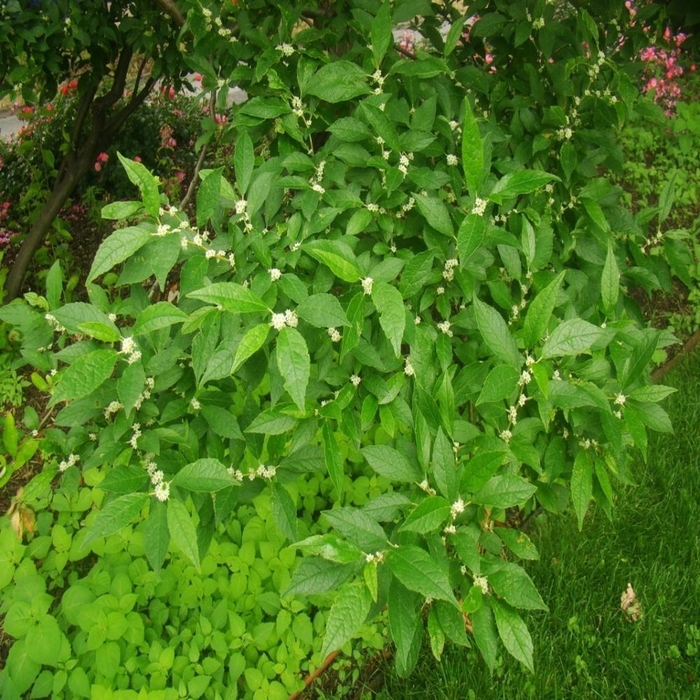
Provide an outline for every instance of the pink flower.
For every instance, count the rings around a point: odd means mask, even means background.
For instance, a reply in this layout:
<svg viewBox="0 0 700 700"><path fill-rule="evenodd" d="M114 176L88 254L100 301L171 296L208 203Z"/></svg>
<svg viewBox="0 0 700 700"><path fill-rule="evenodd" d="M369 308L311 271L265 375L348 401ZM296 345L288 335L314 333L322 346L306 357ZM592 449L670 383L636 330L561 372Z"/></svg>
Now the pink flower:
<svg viewBox="0 0 700 700"><path fill-rule="evenodd" d="M138 156L134 156L133 160L136 162L142 162L142 161L141 157L137 155Z"/></svg>

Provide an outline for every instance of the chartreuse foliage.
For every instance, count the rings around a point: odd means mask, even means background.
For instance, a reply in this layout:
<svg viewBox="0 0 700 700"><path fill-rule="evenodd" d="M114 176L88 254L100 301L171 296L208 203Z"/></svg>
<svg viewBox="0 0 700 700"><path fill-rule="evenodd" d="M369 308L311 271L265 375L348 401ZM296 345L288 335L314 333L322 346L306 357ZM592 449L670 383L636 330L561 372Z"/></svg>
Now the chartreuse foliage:
<svg viewBox="0 0 700 700"><path fill-rule="evenodd" d="M234 162L201 172L194 221L165 201L155 176L137 162L121 160L141 199L108 205L102 214L119 225L98 251L87 282L89 301L61 305L60 277L54 276L46 295L4 308L0 315L20 328L25 358L42 371L58 370L50 380L56 427L50 435L65 456L62 481L91 473L105 498L85 519L82 546L99 553L133 522L144 536L138 556L159 572L191 562L190 576L208 573L227 529L239 527L251 504L268 514L276 537L303 555L291 576L271 580L276 605L293 607L312 596L325 613L312 663L359 636L378 615L396 649L397 670L407 675L416 663L425 618L433 650L438 659L446 641L477 645L489 667L495 665L499 644L532 671L532 641L522 614L547 608L519 561L539 556L527 536L508 526L510 512L574 508L581 526L592 500L609 511L631 446L646 452L648 429L671 431L669 419L658 403L671 390L649 384L648 368L656 350L674 339L638 325L625 291L634 279L654 286L670 269L662 256L646 259L643 232L597 169L616 162L613 131L633 108L636 91L617 65L618 25L599 26L584 10L562 13L558 4L501 2L495 10L482 1L468 43L452 30L443 41L437 9L425 3L365 4L334 5L335 18L296 32L296 20L261 5L239 10L237 52L255 46L255 61L241 63L234 76L252 96L233 111ZM412 57L392 50L392 27L421 13L426 44ZM257 697L258 659L246 657L242 680L207 696ZM153 301L168 279L178 279L178 297ZM496 58L494 74L477 63L486 41ZM196 41L207 42L206 23L189 14ZM119 675L127 689L162 688L134 678ZM322 480L322 498L309 495L308 484ZM22 691L35 681L23 675ZM286 691L296 686L281 674ZM257 550L248 565L260 566Z"/></svg>

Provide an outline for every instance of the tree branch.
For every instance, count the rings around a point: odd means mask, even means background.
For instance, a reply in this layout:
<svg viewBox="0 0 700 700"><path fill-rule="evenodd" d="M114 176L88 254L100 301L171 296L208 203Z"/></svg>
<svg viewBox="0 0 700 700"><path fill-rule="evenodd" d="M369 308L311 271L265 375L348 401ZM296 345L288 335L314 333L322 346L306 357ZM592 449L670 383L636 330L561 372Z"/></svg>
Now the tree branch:
<svg viewBox="0 0 700 700"><path fill-rule="evenodd" d="M179 9L172 0L154 0L181 28L185 23L186 19Z"/></svg>

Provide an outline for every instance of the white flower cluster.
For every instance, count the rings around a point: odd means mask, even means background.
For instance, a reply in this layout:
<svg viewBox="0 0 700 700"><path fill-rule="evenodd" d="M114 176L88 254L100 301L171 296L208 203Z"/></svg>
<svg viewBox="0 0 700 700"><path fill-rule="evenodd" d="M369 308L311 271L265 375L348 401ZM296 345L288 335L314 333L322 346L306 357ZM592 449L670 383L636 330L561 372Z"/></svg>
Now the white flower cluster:
<svg viewBox="0 0 700 700"><path fill-rule="evenodd" d="M285 326L293 327L297 327L298 323L298 318L296 312L288 309L282 313L273 313L270 325L276 330L282 330Z"/></svg>
<svg viewBox="0 0 700 700"><path fill-rule="evenodd" d="M44 317L57 333L65 332L65 327L61 325L53 315L47 312Z"/></svg>
<svg viewBox="0 0 700 700"><path fill-rule="evenodd" d="M507 444L509 443L513 436L511 431L507 429L502 431L499 435L500 439L501 439Z"/></svg>
<svg viewBox="0 0 700 700"><path fill-rule="evenodd" d="M559 140L570 140L573 135L573 130L569 127L562 127L557 130L556 135Z"/></svg>
<svg viewBox="0 0 700 700"><path fill-rule="evenodd" d="M276 466L266 466L261 464L257 469L249 469L245 475L241 470L231 467L227 468L227 473L235 479L236 481L241 482L246 478L250 481L252 481L256 478L261 478L271 480L276 474Z"/></svg>
<svg viewBox="0 0 700 700"><path fill-rule="evenodd" d="M465 503L460 496L451 506L451 516L452 520L456 519L457 517L465 511Z"/></svg>
<svg viewBox="0 0 700 700"><path fill-rule="evenodd" d="M415 370L410 360L407 356L404 363L404 374L409 377L415 376Z"/></svg>
<svg viewBox="0 0 700 700"><path fill-rule="evenodd" d="M453 332L451 329L451 323L448 321L442 321L437 324L438 329L449 337L453 337Z"/></svg>
<svg viewBox="0 0 700 700"><path fill-rule="evenodd" d="M420 488L426 493L432 496L436 495L436 490L431 487L430 487L429 483L426 478L423 481L418 484L419 488Z"/></svg>
<svg viewBox="0 0 700 700"><path fill-rule="evenodd" d="M366 563L376 563L378 564L384 561L385 557L385 552L378 551L374 553L369 553L365 555Z"/></svg>
<svg viewBox="0 0 700 700"><path fill-rule="evenodd" d="M619 393L615 395L614 403L615 405L624 406L626 402L627 398L624 394L620 393Z"/></svg>
<svg viewBox="0 0 700 700"><path fill-rule="evenodd" d="M327 329L327 332L333 343L338 342L342 339L342 336L339 331L335 328L332 327Z"/></svg>
<svg viewBox="0 0 700 700"><path fill-rule="evenodd" d="M267 270L269 274L272 282L276 282L277 281L281 278L282 274L281 270L277 268L271 268Z"/></svg>
<svg viewBox="0 0 700 700"><path fill-rule="evenodd" d="M78 455L71 453L67 458L67 459L60 462L58 467L60 472L65 472L69 468L77 463L80 459Z"/></svg>
<svg viewBox="0 0 700 700"><path fill-rule="evenodd" d="M364 277L366 278L361 279L361 284L365 295L371 295L372 291L373 282L373 278L369 277Z"/></svg>
<svg viewBox="0 0 700 700"><path fill-rule="evenodd" d="M133 431L132 436L129 441L130 446L135 450L139 448L137 442L139 437L141 436L140 423L134 423L132 427Z"/></svg>
<svg viewBox="0 0 700 700"><path fill-rule="evenodd" d="M360 376L353 374L350 378L350 382L352 383L354 387L358 387L362 380Z"/></svg>
<svg viewBox="0 0 700 700"><path fill-rule="evenodd" d="M487 200L482 199L477 196L475 200L474 206L471 213L481 216L483 216L486 210Z"/></svg>
<svg viewBox="0 0 700 700"><path fill-rule="evenodd" d="M483 576L475 575L473 579L473 585L481 589L483 595L487 595L489 591L489 586L487 577Z"/></svg>
<svg viewBox="0 0 700 700"><path fill-rule="evenodd" d="M123 405L118 401L114 400L107 406L103 412L105 419L109 419L112 414L117 412L123 408Z"/></svg>
<svg viewBox="0 0 700 700"><path fill-rule="evenodd" d="M144 467L148 473L154 490L153 494L159 501L164 502L168 500L170 493L170 483L165 481L163 472L159 470L157 464L152 459L152 455L150 454L146 456Z"/></svg>
<svg viewBox="0 0 700 700"><path fill-rule="evenodd" d="M454 278L454 268L458 267L459 263L457 259L452 258L445 261L442 277L447 281L452 281Z"/></svg>
<svg viewBox="0 0 700 700"><path fill-rule="evenodd" d="M276 46L276 50L281 51L284 57L288 57L292 56L295 52L295 48L290 44L286 43L282 43Z"/></svg>
<svg viewBox="0 0 700 700"><path fill-rule="evenodd" d="M126 355L128 364L132 364L141 358L141 353L132 337L128 336L123 338L122 337L119 353Z"/></svg>
<svg viewBox="0 0 700 700"><path fill-rule="evenodd" d="M459 161L458 160L457 156L453 154L448 154L446 157L446 161L448 166L457 166Z"/></svg>

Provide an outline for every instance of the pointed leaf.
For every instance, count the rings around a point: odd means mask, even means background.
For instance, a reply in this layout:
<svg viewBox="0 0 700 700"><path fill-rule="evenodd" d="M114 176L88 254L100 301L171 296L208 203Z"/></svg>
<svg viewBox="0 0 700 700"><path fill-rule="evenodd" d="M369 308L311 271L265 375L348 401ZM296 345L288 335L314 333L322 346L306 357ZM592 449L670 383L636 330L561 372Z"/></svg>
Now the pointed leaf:
<svg viewBox="0 0 700 700"><path fill-rule="evenodd" d="M511 334L505 321L498 311L474 297L474 308L477 325L487 347L500 359L516 368L520 368L522 364L522 359L518 351L516 343Z"/></svg>
<svg viewBox="0 0 700 700"><path fill-rule="evenodd" d="M338 503L342 503L344 491L344 467L342 454L339 450L334 434L328 423L325 423L322 431L324 446L324 455L327 470L335 489Z"/></svg>
<svg viewBox="0 0 700 700"><path fill-rule="evenodd" d="M340 60L327 64L318 70L314 77L309 82L307 92L329 103L336 103L351 100L359 96L370 92L366 73L356 64L346 60Z"/></svg>
<svg viewBox="0 0 700 700"><path fill-rule="evenodd" d="M191 292L186 296L219 306L225 310L237 313L269 312L269 308L263 301L247 288L232 282L222 282L211 284L201 289Z"/></svg>
<svg viewBox="0 0 700 700"><path fill-rule="evenodd" d="M386 556L387 564L394 575L406 588L417 592L426 597L447 601L458 607L453 591L448 578L448 572L424 550L418 547L410 545L405 545L395 549L391 549Z"/></svg>
<svg viewBox="0 0 700 700"><path fill-rule="evenodd" d="M196 492L202 492L206 493L215 492L234 485L238 483L227 471L226 467L217 459L209 458L203 458L189 464L182 468L175 476L172 481L172 485Z"/></svg>
<svg viewBox="0 0 700 700"><path fill-rule="evenodd" d="M551 315L555 307L558 292L565 275L565 271L562 271L549 285L539 292L529 306L524 324L524 338L526 347L531 348L535 346L542 338L546 333Z"/></svg>
<svg viewBox="0 0 700 700"><path fill-rule="evenodd" d="M361 449L363 455L372 468L379 474L393 481L406 482L418 482L422 480L423 475L420 469L394 448L386 445L369 445Z"/></svg>
<svg viewBox="0 0 700 700"><path fill-rule="evenodd" d="M188 319L188 315L169 302L162 301L146 307L139 315L133 329L133 335L146 334L168 327L174 324L182 323Z"/></svg>
<svg viewBox="0 0 700 700"><path fill-rule="evenodd" d="M309 296L297 306L296 311L297 315L312 325L319 328L334 328L351 325L340 303L336 297L330 294L324 293Z"/></svg>
<svg viewBox="0 0 700 700"><path fill-rule="evenodd" d="M516 564L507 563L500 565L499 570L492 572L488 577L488 581L496 593L508 603L516 608L532 610L548 610L531 579L522 567Z"/></svg>
<svg viewBox="0 0 700 700"><path fill-rule="evenodd" d="M132 522L149 499L149 495L145 493L131 493L119 497L111 501L100 510L95 520L89 527L83 543L86 545L96 539L102 537L106 537L117 532Z"/></svg>
<svg viewBox="0 0 700 700"><path fill-rule="evenodd" d="M559 181L560 179L554 175L543 171L533 170L520 170L506 174L501 178L489 195L489 199L500 204L505 200L533 192L548 183L554 181Z"/></svg>
<svg viewBox="0 0 700 700"><path fill-rule="evenodd" d="M339 564L316 556L302 559L292 575L290 582L282 593L282 596L287 597L293 595L313 595L326 593L337 590L340 586L352 576L356 569L355 564Z"/></svg>
<svg viewBox="0 0 700 700"><path fill-rule="evenodd" d="M483 403L496 402L510 398L518 386L520 375L519 371L514 367L510 365L498 365L491 370L484 381L484 385L476 402L477 406Z"/></svg>
<svg viewBox="0 0 700 700"><path fill-rule="evenodd" d="M154 571L159 572L162 566L170 544L170 533L168 528L167 511L167 507L166 503L153 499L151 500L149 516L144 525L144 546L146 557Z"/></svg>
<svg viewBox="0 0 700 700"><path fill-rule="evenodd" d="M144 207L149 215L154 217L158 216L160 204L160 196L156 179L143 164L129 159L118 153L118 157L127 174L130 181L139 187Z"/></svg>
<svg viewBox="0 0 700 700"><path fill-rule="evenodd" d="M460 267L463 267L471 257L482 244L485 236L485 217L471 213L466 215L458 231L457 238L457 247L459 255Z"/></svg>
<svg viewBox="0 0 700 700"><path fill-rule="evenodd" d="M414 196L417 207L420 212L425 218L428 224L437 231L448 237L454 236L454 229L448 208L443 201L437 198L415 193Z"/></svg>
<svg viewBox="0 0 700 700"><path fill-rule="evenodd" d="M143 224L136 226L118 229L107 238L100 246L96 254L86 281L88 283L107 272L120 263L124 262L149 241L152 237L152 229L148 225Z"/></svg>
<svg viewBox="0 0 700 700"><path fill-rule="evenodd" d="M577 518L579 530L582 530L583 522L589 504L592 497L593 479L593 465L590 456L585 450L581 450L576 457L574 463L571 480L571 495L572 501Z"/></svg>
<svg viewBox="0 0 700 700"><path fill-rule="evenodd" d="M507 508L515 506L528 500L538 488L518 475L507 474L492 477L483 488L472 495L472 501L481 505L500 508Z"/></svg>
<svg viewBox="0 0 700 700"><path fill-rule="evenodd" d="M375 281L372 288L372 299L379 313L379 321L382 329L391 343L397 357L401 357L401 345L405 328L406 314L402 296L398 289L386 283Z"/></svg>
<svg viewBox="0 0 700 700"><path fill-rule="evenodd" d="M249 185L254 166L255 157L252 140L247 131L241 131L236 143L234 158L234 166L236 178L236 184L241 195L245 195Z"/></svg>
<svg viewBox="0 0 700 700"><path fill-rule="evenodd" d="M607 336L604 330L580 318L575 318L563 322L556 328L545 342L540 356L544 359L560 356L573 356L589 351L594 344Z"/></svg>
<svg viewBox="0 0 700 700"><path fill-rule="evenodd" d="M413 511L409 513L400 529L404 531L413 532L424 534L435 531L439 531L442 525L448 518L451 510L450 503L444 498L437 496L429 496L423 500Z"/></svg>
<svg viewBox="0 0 700 700"><path fill-rule="evenodd" d="M295 542L298 538L297 512L296 507L292 498L288 491L280 484L273 481L271 495L271 507L272 513L278 528L283 535L292 542Z"/></svg>
<svg viewBox="0 0 700 700"><path fill-rule="evenodd" d="M474 196L478 196L484 173L484 150L478 124L476 120L468 98L463 102L465 114L462 129L462 164L469 193Z"/></svg>
<svg viewBox="0 0 700 700"><path fill-rule="evenodd" d="M236 354L230 372L231 373L235 372L240 366L263 346L269 334L270 327L269 324L259 324L249 329L241 340L236 350Z"/></svg>
<svg viewBox="0 0 700 700"><path fill-rule="evenodd" d="M276 354L278 367L283 378L285 387L301 412L305 412L305 396L310 374L310 358L307 346L303 337L295 328L285 327L280 331L277 339Z"/></svg>
<svg viewBox="0 0 700 700"><path fill-rule="evenodd" d="M324 515L334 528L349 540L366 552L373 552L386 550L387 544L386 534L381 526L364 512L351 508L335 508L331 510L322 511Z"/></svg>
<svg viewBox="0 0 700 700"><path fill-rule="evenodd" d="M196 529L191 516L185 504L174 498L170 498L167 502L167 517L168 527L172 541L193 564L198 572L200 569L200 560Z"/></svg>
<svg viewBox="0 0 700 700"><path fill-rule="evenodd" d="M360 279L360 273L354 253L348 245L342 241L338 240L322 240L309 243L304 246L304 250L312 257L324 264L339 278L347 282L354 283Z"/></svg>
<svg viewBox="0 0 700 700"><path fill-rule="evenodd" d="M338 649L355 636L366 619L372 603L370 594L365 585L347 584L339 591L335 602L331 607L327 621L321 654L322 658L332 651Z"/></svg>
<svg viewBox="0 0 700 700"><path fill-rule="evenodd" d="M103 384L111 376L119 354L115 350L103 348L81 355L63 372L52 397L52 403L74 399L79 399L89 395Z"/></svg>
<svg viewBox="0 0 700 700"><path fill-rule="evenodd" d="M508 605L494 598L491 603L500 638L508 652L525 666L530 672L534 674L533 651L533 645L531 636L519 613Z"/></svg>
<svg viewBox="0 0 700 700"><path fill-rule="evenodd" d="M612 245L609 244L601 280L601 292L603 304L606 313L611 314L616 306L619 294L620 284L620 274Z"/></svg>
<svg viewBox="0 0 700 700"><path fill-rule="evenodd" d="M387 50L393 41L391 10L391 6L389 1L385 0L379 9L372 24L371 35L371 42L374 59L374 66L379 67L385 55Z"/></svg>

